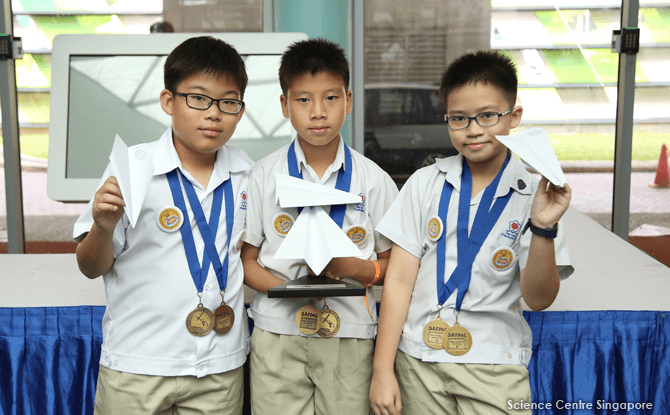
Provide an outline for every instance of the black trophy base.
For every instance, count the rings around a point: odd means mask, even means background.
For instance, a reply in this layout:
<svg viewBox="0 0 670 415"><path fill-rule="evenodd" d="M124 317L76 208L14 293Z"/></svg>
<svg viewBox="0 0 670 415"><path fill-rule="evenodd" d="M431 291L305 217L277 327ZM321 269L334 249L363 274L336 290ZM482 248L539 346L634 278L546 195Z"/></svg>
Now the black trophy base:
<svg viewBox="0 0 670 415"><path fill-rule="evenodd" d="M320 297L357 296L362 296L366 295L366 288L362 286L340 281L325 277L308 276L304 276L269 289L268 294L268 298L297 298Z"/></svg>

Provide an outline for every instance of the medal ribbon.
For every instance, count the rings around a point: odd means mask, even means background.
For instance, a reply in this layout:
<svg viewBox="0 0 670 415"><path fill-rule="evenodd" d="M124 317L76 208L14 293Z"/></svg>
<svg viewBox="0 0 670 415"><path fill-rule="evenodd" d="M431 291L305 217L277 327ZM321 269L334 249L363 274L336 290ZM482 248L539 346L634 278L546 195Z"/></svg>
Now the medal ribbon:
<svg viewBox="0 0 670 415"><path fill-rule="evenodd" d="M348 147L343 141L345 156L345 163L343 167L339 169L335 188L349 193L352 173L352 158ZM299 171L298 164L295 152L295 139L291 144L288 151L288 164L290 176L297 178L303 179L303 174ZM346 208L346 204L342 204L340 205L332 205L330 211L329 215L334 222L341 228L343 224ZM298 210L299 214L303 208L299 206Z"/></svg>
<svg viewBox="0 0 670 415"><path fill-rule="evenodd" d="M201 293L207 278L210 262L214 268L221 291L225 290L227 286L229 256L227 251L223 266L220 260L216 247L214 237L217 233L224 191L225 193L225 202L228 249L230 245L234 218L234 205L232 183L231 178L225 181L215 189L209 223L207 221L192 184L184 177L179 169L166 173L175 205L184 213L184 223L180 229L190 272L199 294ZM202 266L198 263L197 253L184 198L181 190L180 177L183 184L204 243L205 248L203 253Z"/></svg>
<svg viewBox="0 0 670 415"><path fill-rule="evenodd" d="M503 166L493 181L485 190L480 202L470 234L468 236L468 230L472 184L471 174L467 164L464 160L459 199L459 207L457 229L458 264L446 284L444 280L446 261L446 222L449 203L454 188L445 180L439 204L438 216L444 220L444 230L437 243L437 283L438 303L443 305L457 287L456 311L460 311L463 299L469 287L473 262L486 238L499 218L510 199L512 193L512 189L504 196L497 199L491 208L492 202L503 172L509 161L509 157L507 157Z"/></svg>

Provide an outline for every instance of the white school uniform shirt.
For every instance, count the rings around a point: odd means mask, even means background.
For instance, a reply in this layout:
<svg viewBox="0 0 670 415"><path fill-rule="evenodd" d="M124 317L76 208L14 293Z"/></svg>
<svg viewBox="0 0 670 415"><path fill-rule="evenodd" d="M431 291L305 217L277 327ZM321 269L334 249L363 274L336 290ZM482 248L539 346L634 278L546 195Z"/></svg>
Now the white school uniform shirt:
<svg viewBox="0 0 670 415"><path fill-rule="evenodd" d="M227 287L225 291L225 303L234 309L235 319L232 329L223 336L212 331L201 338L187 332L186 317L198 304L197 289L190 273L180 231L168 233L159 228L157 217L165 207L175 205L166 175L177 167L192 184L208 221L212 206L214 190L227 179L232 179L235 214L232 235L233 241L243 233L246 210L246 189L252 162L241 149L225 146L218 150L214 168L206 189L183 169L172 140L172 129L168 128L159 140L130 148L141 149L153 160L154 170L136 226L130 227L128 215L124 214L114 230L113 243L114 265L104 276L107 305L102 324L103 339L100 365L117 371L148 375L173 376L201 376L229 371L243 365L250 350L250 336L243 296L243 270L236 244L227 242L225 193L215 243L222 265L227 251L230 255ZM202 304L213 312L221 303L220 288L211 264L202 295ZM74 238L79 241L93 226L92 199L74 226ZM200 265L204 249L204 243L182 185L190 222L181 226L191 226ZM109 165L101 179L101 186L111 173Z"/></svg>
<svg viewBox="0 0 670 415"><path fill-rule="evenodd" d="M274 228L274 218L281 213L289 213L295 221L298 216L298 208L280 208L276 203L276 191L275 172L289 174L287 157L289 144L257 162L253 167L249 187L249 199L245 242L259 248L258 262L266 269L286 282L309 274L304 260L273 259L284 239ZM361 252L358 258L376 260L376 254L391 249L392 243L374 230L385 212L398 193L397 187L388 174L382 170L373 162L351 148L352 174L349 192L363 197L363 203L347 205L343 226L343 231L354 225L366 227L366 239L356 245ZM306 336L296 328L295 315L301 307L308 304L308 299L292 299L270 298L265 293L256 293L250 307L250 313L255 325L264 330L277 334ZM376 334L377 315L372 289L368 288L367 292L370 315L363 297L331 297L326 299L328 307L338 313L341 321L341 327L334 337L372 339ZM345 162L344 142L340 136L336 158L320 179L313 169L308 165L298 140L294 138L297 163L304 180L325 185L334 188L339 170ZM315 307L323 308L323 301L315 301ZM323 210L329 213L330 208L326 205ZM360 284L356 279L348 281Z"/></svg>
<svg viewBox="0 0 670 415"><path fill-rule="evenodd" d="M522 313L520 283L520 271L526 267L531 234L529 230L513 244L515 238L530 217L531 205L538 182L512 155L498 185L494 199L505 196L511 188L513 193L506 207L486 239L473 263L470 285L464 297L458 319L460 325L468 330L472 336L472 348L465 355L453 356L442 350L430 349L423 340L423 330L426 324L435 319L438 313L436 262L437 243L427 236L429 219L438 214L439 202L445 178L453 187L446 223L446 261L444 281L448 280L457 265L457 222L463 157L460 155L438 160L436 164L420 170L410 177L378 226L378 231L421 261L399 345L400 351L427 362L473 363L482 364L522 364L527 366L531 358L532 333ZM561 222L555 242L556 260L561 280L567 278L574 270L570 262ZM495 270L492 264L492 255L497 248L511 245L516 255L517 261L504 271ZM455 306L457 294L456 289L443 305L440 317L451 326L455 323ZM469 231L472 226L483 191L470 201Z"/></svg>

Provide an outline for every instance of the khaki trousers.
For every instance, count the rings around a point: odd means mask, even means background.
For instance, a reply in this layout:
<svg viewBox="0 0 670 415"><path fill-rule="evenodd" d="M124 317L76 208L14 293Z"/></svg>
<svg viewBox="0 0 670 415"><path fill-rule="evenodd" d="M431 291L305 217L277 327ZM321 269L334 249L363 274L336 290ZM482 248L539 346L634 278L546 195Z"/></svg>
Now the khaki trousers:
<svg viewBox="0 0 670 415"><path fill-rule="evenodd" d="M101 366L97 382L94 415L104 415L155 414L166 415L171 414L186 415L197 414L238 415L242 413L244 383L242 366L226 373L214 374L200 378L193 376L180 376L170 377L139 375L112 370Z"/></svg>
<svg viewBox="0 0 670 415"><path fill-rule="evenodd" d="M423 362L399 350L396 357L395 368L400 389L403 415L446 414L450 415L461 414L500 414L531 415L531 410L508 409L511 403L532 402L527 368L522 365L505 365L438 363Z"/></svg>
<svg viewBox="0 0 670 415"><path fill-rule="evenodd" d="M372 373L372 363L374 348L374 340L345 338L310 338L306 337L274 334L255 327L252 336L252 350L250 358L251 371L251 405L253 415L368 415L372 413L369 401L369 390Z"/></svg>

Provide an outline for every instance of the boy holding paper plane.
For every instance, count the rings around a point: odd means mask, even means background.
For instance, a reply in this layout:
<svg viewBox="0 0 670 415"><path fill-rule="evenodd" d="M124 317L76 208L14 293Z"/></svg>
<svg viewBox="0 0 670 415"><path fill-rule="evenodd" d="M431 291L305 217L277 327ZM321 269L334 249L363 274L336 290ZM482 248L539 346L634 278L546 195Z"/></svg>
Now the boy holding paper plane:
<svg viewBox="0 0 670 415"><path fill-rule="evenodd" d="M291 232L305 232L299 226L307 211L316 214L310 219L316 227L334 227L346 244L355 245L356 256L332 258L320 274L369 287L383 280L391 246L390 241L376 232L375 227L397 194L397 186L377 165L346 145L340 131L352 105L352 94L349 90L349 67L342 48L326 39L312 39L292 44L282 57L279 76L283 93L280 98L283 112L298 133L293 142L255 163L250 180L246 236L242 254L246 284L257 291L250 308L255 325L252 337L251 370L251 411L257 414L370 414L368 392L372 371L372 360L377 319L373 291L368 287L365 297L330 297L319 299L298 298L294 299L268 298L268 290L286 282L308 274L310 259L280 259L276 255L285 240L290 243ZM358 196L353 203L312 207L317 194L314 186ZM280 186L290 188L305 182L304 190L287 194ZM296 204L286 205L286 198L303 199ZM315 244L330 245L321 237ZM329 215L317 215L323 209ZM302 322L318 322L311 326Z"/></svg>
<svg viewBox="0 0 670 415"><path fill-rule="evenodd" d="M165 89L159 94L162 108L171 118L172 123L159 140L128 148L118 139L99 188L74 227L79 268L89 279L103 275L108 303L102 325L103 341L95 403L95 414L184 413L241 415L243 400L243 368L250 346L248 322L243 300L243 271L239 254L246 212L246 190L252 162L242 150L226 145L244 113L244 93L248 80L243 60L232 46L212 37L189 38L169 53L164 66ZM146 189L139 196L132 186ZM132 206L134 214L125 211Z"/></svg>
<svg viewBox="0 0 670 415"><path fill-rule="evenodd" d="M531 402L527 366L531 356L532 334L522 314L521 298L532 310L542 310L551 305L558 293L560 281L573 273L560 220L570 204L571 192L569 186L558 187L544 177L538 182L495 136L507 136L520 122L523 109L516 105L517 83L516 70L510 59L496 52L478 52L460 57L449 66L441 81L440 94L447 112L445 118L451 139L459 154L417 171L407 182L376 230L394 242L382 298L370 401L375 414L454 414L531 413L512 409L510 402Z"/></svg>

